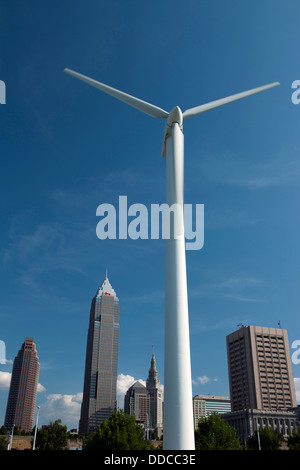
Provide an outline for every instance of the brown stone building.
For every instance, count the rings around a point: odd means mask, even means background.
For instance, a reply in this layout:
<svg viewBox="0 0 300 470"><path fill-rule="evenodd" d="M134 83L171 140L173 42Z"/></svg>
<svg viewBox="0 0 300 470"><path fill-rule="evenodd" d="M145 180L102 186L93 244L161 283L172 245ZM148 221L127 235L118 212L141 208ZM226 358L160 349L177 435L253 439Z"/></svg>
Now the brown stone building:
<svg viewBox="0 0 300 470"><path fill-rule="evenodd" d="M232 412L247 409L270 410L278 410L297 407L287 331L280 328L271 328L255 326L244 326L226 337L227 347L230 393Z"/></svg>
<svg viewBox="0 0 300 470"><path fill-rule="evenodd" d="M35 343L33 343L33 338L26 337L25 340L14 361L7 406L4 425L10 433L14 425L19 429L28 432L32 431L35 406L40 365Z"/></svg>
<svg viewBox="0 0 300 470"><path fill-rule="evenodd" d="M269 427L281 433L285 438L290 434L296 431L298 423L295 410L297 406L287 331L283 329L254 326L243 326L226 337L229 377L230 393L232 412L223 414L222 418L231 426L235 427L238 437L245 443L254 431Z"/></svg>

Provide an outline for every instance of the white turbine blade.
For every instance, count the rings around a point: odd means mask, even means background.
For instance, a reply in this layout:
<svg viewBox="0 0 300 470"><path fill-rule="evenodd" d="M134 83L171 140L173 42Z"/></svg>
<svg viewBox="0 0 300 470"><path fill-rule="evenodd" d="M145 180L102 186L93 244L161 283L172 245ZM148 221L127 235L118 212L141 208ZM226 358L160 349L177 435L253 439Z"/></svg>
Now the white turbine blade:
<svg viewBox="0 0 300 470"><path fill-rule="evenodd" d="M280 84L279 82L275 82L270 84L252 89L244 92L239 93L217 100L186 110L183 114L183 119L185 119L207 111L221 106L243 98L260 92L276 86Z"/></svg>
<svg viewBox="0 0 300 470"><path fill-rule="evenodd" d="M63 71L97 88L106 93L147 114L152 117L159 118L167 118L169 114L168 112L156 106L139 99L116 89L83 75L67 68Z"/></svg>

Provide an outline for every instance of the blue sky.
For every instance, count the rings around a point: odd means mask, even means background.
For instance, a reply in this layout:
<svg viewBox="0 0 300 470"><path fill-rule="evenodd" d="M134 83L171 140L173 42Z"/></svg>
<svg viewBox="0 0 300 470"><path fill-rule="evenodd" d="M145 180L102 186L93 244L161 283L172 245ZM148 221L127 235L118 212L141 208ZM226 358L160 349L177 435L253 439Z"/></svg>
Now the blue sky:
<svg viewBox="0 0 300 470"><path fill-rule="evenodd" d="M127 195L129 205L136 202L147 205L165 202L165 159L160 157L165 123L149 117L63 73L63 68L68 67L168 110L177 105L183 110L213 100L278 80L279 87L211 111L185 121L185 202L205 205L205 243L202 250L187 252L193 393L229 395L226 350L226 335L236 330L238 323L277 327L279 322L288 330L291 352L293 342L300 339L299 246L300 147L299 142L300 107L291 102L292 81L300 79L298 55L300 6L298 1L192 1L164 0L145 3L136 0L73 2L16 0L13 7L9 2L0 2L0 79L6 83L6 105L0 106L0 192L1 237L0 242L0 339L5 342L7 363L0 365L0 426L4 420L12 362L26 336L34 337L41 365L37 403L41 408L39 421L42 425L59 418L70 427L77 427L83 386L86 341L90 304L108 269L108 276L120 300L119 406L123 405L121 395L134 379L146 379L154 346L160 378L163 385L165 244L163 240L99 240L96 236L96 208L103 203L117 204L120 195ZM293 363L293 370L300 404L300 364Z"/></svg>

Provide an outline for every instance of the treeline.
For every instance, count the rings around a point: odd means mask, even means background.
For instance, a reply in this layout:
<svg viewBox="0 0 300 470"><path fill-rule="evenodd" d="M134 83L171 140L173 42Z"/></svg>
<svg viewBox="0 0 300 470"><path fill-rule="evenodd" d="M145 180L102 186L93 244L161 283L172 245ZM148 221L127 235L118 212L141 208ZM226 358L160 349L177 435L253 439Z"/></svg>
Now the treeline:
<svg viewBox="0 0 300 470"><path fill-rule="evenodd" d="M280 450L284 444L290 450L300 450L300 428L285 441L283 435L270 428L260 429L259 434L255 431L246 443L241 443L236 434L236 430L227 423L217 414L213 414L208 417L199 420L198 428L195 432L195 450L276 450ZM108 419L99 425L94 433L80 437L83 442L82 451L97 451L114 452L130 450L162 450L162 442L156 441L156 445L151 441L145 439L142 427L136 423L134 417L124 413L122 410L118 410ZM70 436L65 425L61 425L61 420L57 420L37 430L36 441L36 450L67 450ZM3 426L0 430L0 450L7 450L6 430Z"/></svg>

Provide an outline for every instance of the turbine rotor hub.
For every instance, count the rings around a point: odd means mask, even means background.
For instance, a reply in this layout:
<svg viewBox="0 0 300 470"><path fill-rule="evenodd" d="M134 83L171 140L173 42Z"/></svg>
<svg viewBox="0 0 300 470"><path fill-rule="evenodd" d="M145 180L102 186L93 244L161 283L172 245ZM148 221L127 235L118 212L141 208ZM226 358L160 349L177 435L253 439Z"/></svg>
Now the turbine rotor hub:
<svg viewBox="0 0 300 470"><path fill-rule="evenodd" d="M171 111L168 116L167 121L167 126L172 127L172 124L176 122L177 123L179 124L180 128L182 128L183 122L183 118L181 109L177 106L175 106Z"/></svg>

